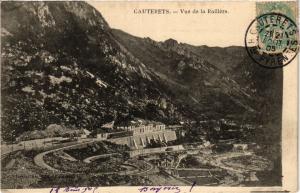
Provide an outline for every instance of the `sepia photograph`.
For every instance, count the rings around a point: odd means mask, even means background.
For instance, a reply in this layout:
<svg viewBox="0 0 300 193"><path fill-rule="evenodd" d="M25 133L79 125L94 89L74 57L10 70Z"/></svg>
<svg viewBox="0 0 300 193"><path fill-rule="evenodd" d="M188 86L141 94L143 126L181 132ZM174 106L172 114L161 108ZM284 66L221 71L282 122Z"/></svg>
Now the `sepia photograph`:
<svg viewBox="0 0 300 193"><path fill-rule="evenodd" d="M177 193L182 192L200 192L198 187L217 187L221 188L246 187L272 187L279 191L295 191L297 147L297 68L299 44L298 19L298 5L296 1L264 2L155 2L51 1L1 1L1 191L5 192L14 189L25 190L46 188L45 192L55 193L64 192L103 192L99 187L136 187L129 192ZM287 189L286 181L294 185Z"/></svg>

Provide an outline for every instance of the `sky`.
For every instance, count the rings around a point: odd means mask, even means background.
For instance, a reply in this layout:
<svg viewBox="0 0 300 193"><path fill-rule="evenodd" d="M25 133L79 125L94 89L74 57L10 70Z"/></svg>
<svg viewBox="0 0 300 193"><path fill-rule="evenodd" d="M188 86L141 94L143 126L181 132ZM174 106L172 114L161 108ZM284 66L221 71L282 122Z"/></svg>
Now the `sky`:
<svg viewBox="0 0 300 193"><path fill-rule="evenodd" d="M111 28L120 29L135 36L142 37L149 37L154 40L159 41L163 41L167 39L172 38L180 42L195 45L202 45L223 47L232 46L244 46L244 40L246 29L255 17L255 2L226 2L226 4L221 2L135 2L104 2L90 1L89 3L98 10L109 24ZM135 12L143 9L168 9L172 14L136 14ZM206 14L181 14L179 9L192 10L205 10ZM208 9L219 9L226 10L228 14L207 14ZM173 13L173 11L178 11L178 13Z"/></svg>

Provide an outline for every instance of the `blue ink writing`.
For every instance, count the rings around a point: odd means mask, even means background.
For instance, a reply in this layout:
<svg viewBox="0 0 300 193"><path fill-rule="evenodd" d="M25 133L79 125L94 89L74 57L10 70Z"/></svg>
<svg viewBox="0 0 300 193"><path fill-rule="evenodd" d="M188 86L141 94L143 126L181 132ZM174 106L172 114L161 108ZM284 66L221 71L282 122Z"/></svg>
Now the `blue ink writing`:
<svg viewBox="0 0 300 193"><path fill-rule="evenodd" d="M194 181L190 189L190 193L191 192L193 188L196 184L196 182Z"/></svg>
<svg viewBox="0 0 300 193"><path fill-rule="evenodd" d="M167 191L171 193L180 193L181 191L180 187L176 186L143 186L143 187L138 189L140 193L141 192L147 192L156 193L163 192Z"/></svg>
<svg viewBox="0 0 300 193"><path fill-rule="evenodd" d="M72 192L83 193L87 193L92 191L92 193L95 193L95 190L99 187L66 187L62 188L58 187L53 187L50 191L50 193L54 193L67 192Z"/></svg>

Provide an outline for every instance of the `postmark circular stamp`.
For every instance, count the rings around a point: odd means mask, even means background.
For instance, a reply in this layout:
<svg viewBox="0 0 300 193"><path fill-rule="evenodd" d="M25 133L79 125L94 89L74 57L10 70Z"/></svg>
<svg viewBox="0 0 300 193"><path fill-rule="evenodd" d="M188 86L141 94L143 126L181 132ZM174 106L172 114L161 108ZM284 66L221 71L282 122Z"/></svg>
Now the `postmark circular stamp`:
<svg viewBox="0 0 300 193"><path fill-rule="evenodd" d="M291 19L285 15L278 13L268 13L259 16L252 21L246 31L245 38L245 43L246 49L249 55L255 62L264 67L269 68L277 68L285 66L291 62L296 56L299 50L298 28L295 22Z"/></svg>

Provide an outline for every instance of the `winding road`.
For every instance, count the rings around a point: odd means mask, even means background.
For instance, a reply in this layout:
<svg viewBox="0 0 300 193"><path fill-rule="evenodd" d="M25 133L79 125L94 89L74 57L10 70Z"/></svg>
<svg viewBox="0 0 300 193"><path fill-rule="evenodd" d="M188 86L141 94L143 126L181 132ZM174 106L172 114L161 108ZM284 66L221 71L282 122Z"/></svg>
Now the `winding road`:
<svg viewBox="0 0 300 193"><path fill-rule="evenodd" d="M73 172L61 171L52 167L45 162L43 158L47 154L75 147L85 145L83 144L87 144L95 142L94 140L92 141L82 142L78 142L78 144L75 144L49 150L38 154L34 157L34 163L38 166L42 168L44 168L51 171L66 173L71 173ZM141 171L137 169L127 171L111 172L105 172L97 173L98 175L109 174L116 174L116 173L120 175L139 175L143 174L148 173L155 169L155 168L151 163L144 161L143 162L147 165L148 165L147 170L146 170ZM113 154L98 155L89 157L84 160L85 163L89 163L95 159L105 156L105 157L108 156L119 154L117 153L111 153Z"/></svg>
<svg viewBox="0 0 300 193"><path fill-rule="evenodd" d="M56 172L60 171L52 167L45 163L44 159L43 158L46 154L62 150L67 149L78 146L82 146L82 145L94 142L95 141L89 141L87 142L83 142L76 144L71 145L58 148L47 151L37 154L34 158L34 163L38 166L42 168L43 168L53 171L58 171Z"/></svg>

